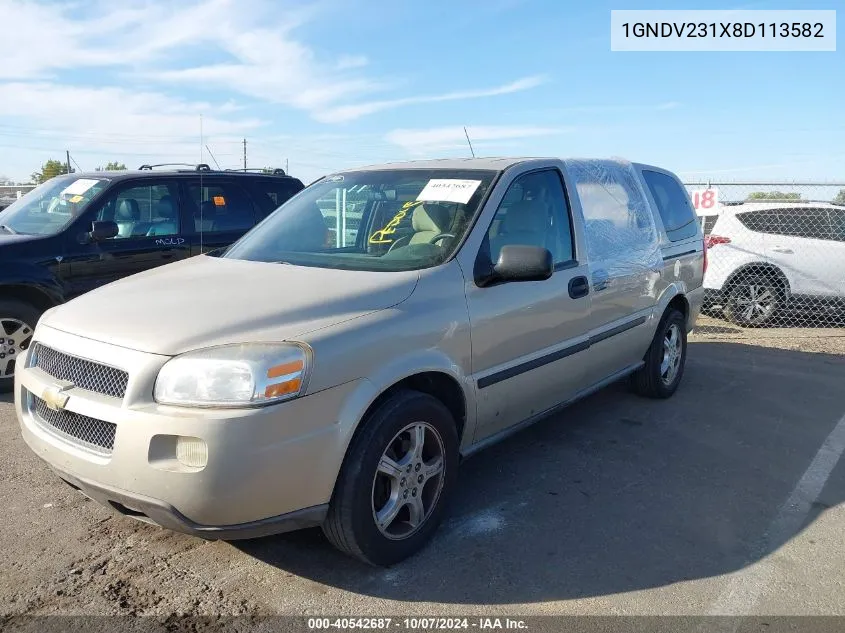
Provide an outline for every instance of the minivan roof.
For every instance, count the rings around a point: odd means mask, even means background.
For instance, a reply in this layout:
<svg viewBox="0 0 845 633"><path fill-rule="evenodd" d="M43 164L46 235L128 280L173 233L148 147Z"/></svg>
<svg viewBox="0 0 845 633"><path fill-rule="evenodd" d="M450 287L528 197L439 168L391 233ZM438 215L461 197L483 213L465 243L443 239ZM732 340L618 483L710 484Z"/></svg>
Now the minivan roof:
<svg viewBox="0 0 845 633"><path fill-rule="evenodd" d="M379 164L341 170L336 173L392 169L472 169L501 171L518 164L535 162L539 163L562 160L608 162L616 162L626 164L632 164L628 161L620 158L609 158L605 159L572 157L568 158L550 157L489 157L485 158L454 158L419 160Z"/></svg>

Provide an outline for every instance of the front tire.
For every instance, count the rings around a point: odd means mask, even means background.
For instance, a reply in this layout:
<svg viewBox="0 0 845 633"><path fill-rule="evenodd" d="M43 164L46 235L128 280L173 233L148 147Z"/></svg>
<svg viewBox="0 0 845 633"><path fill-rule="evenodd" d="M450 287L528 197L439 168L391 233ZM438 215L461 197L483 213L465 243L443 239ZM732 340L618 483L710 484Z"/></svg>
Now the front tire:
<svg viewBox="0 0 845 633"><path fill-rule="evenodd" d="M458 440L455 420L444 404L433 396L410 390L403 390L391 396L366 419L348 449L322 529L331 543L340 550L371 565L390 566L416 553L430 540L442 519L455 481L458 464Z"/></svg>
<svg viewBox="0 0 845 633"><path fill-rule="evenodd" d="M42 312L28 303L13 299L0 299L0 393L8 393L13 389L16 360L19 355L29 347L35 326Z"/></svg>
<svg viewBox="0 0 845 633"><path fill-rule="evenodd" d="M642 396L660 399L668 398L673 395L680 383L684 371L687 349L686 317L677 310L671 309L665 314L658 327L651 345L644 358L644 366L635 372L632 377L632 383L635 391Z"/></svg>

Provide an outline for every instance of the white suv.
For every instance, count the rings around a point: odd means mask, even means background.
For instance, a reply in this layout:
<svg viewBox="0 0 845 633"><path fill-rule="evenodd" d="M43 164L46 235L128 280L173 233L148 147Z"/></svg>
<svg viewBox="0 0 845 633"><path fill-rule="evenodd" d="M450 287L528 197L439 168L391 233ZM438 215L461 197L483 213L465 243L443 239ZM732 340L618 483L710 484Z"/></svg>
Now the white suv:
<svg viewBox="0 0 845 633"><path fill-rule="evenodd" d="M717 215L702 216L709 263L705 277L705 302L708 307L721 306L728 319L741 325L756 326L768 323L780 312L787 309L815 306L845 307L845 207L821 202L767 202L720 206Z"/></svg>

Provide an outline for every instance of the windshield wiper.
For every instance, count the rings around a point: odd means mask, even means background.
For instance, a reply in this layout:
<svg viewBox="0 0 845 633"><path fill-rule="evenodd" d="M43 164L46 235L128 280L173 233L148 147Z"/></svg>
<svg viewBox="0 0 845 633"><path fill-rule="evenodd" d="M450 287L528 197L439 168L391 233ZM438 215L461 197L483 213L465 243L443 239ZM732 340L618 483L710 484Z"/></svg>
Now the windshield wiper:
<svg viewBox="0 0 845 633"><path fill-rule="evenodd" d="M17 231L6 225L0 225L0 229L4 230L7 232L11 234L17 235L18 233Z"/></svg>

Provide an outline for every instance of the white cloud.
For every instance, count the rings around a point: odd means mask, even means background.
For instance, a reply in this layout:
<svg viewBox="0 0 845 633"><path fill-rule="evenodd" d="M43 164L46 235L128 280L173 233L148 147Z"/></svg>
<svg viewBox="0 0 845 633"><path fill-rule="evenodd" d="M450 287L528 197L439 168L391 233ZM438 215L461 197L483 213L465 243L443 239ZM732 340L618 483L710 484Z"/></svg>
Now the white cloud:
<svg viewBox="0 0 845 633"><path fill-rule="evenodd" d="M490 97L528 89L543 83L541 77L529 77L490 89L475 89L395 99L372 99L374 95L395 87L396 83L362 74L369 62L364 55L349 52L327 57L295 37L295 29L312 18L319 9L280 5L270 0L254 0L246 11L240 0L214 0L174 3L148 3L142 8L117 8L103 0L89 13L80 10L80 5L40 4L18 0L0 0L0 14L13 28L5 30L0 46L0 79L47 78L64 69L99 68L125 69L145 80L180 87L188 85L237 92L261 100L306 111L322 122L343 122L403 105ZM189 60L202 60L211 49L215 63L185 62Z"/></svg>
<svg viewBox="0 0 845 633"><path fill-rule="evenodd" d="M545 78L538 76L533 76L520 79L510 83L487 89L481 89L451 92L435 95L425 95L359 103L350 105L343 105L316 112L315 118L324 122L344 122L381 111L408 105L458 100L476 99L507 94L527 90L540 85L545 82Z"/></svg>
<svg viewBox="0 0 845 633"><path fill-rule="evenodd" d="M367 57L362 55L342 55L336 65L336 70L343 70L364 67L370 62Z"/></svg>
<svg viewBox="0 0 845 633"><path fill-rule="evenodd" d="M397 129L392 131L385 136L385 140L401 147L411 154L421 155L436 151L450 150L467 147L464 128L460 126L423 129ZM495 148L498 141L510 139L523 139L533 137L542 137L569 132L571 128L556 128L532 126L481 126L466 128L472 142L479 146L483 143L488 147Z"/></svg>

